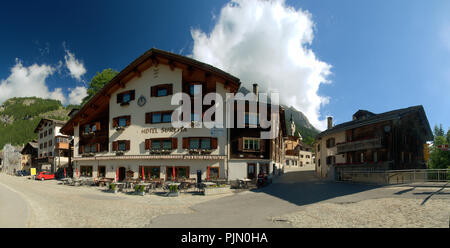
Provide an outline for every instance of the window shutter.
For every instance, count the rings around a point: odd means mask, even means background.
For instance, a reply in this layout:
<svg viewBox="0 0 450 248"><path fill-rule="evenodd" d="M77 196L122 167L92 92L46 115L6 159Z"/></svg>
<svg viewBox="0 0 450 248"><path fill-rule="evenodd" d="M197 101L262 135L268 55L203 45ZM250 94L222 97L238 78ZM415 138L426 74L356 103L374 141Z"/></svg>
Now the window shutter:
<svg viewBox="0 0 450 248"><path fill-rule="evenodd" d="M211 149L217 149L218 145L218 143L217 138L211 138Z"/></svg>
<svg viewBox="0 0 450 248"><path fill-rule="evenodd" d="M172 149L177 149L177 138L172 138Z"/></svg>
<svg viewBox="0 0 450 248"><path fill-rule="evenodd" d="M130 140L126 140L125 143L127 152L129 149L130 151Z"/></svg>
<svg viewBox="0 0 450 248"><path fill-rule="evenodd" d="M146 139L145 142L145 150L150 150L151 148L151 140L150 139Z"/></svg>
<svg viewBox="0 0 450 248"><path fill-rule="evenodd" d="M135 90L131 90L129 91L130 97L130 101L135 99Z"/></svg>
<svg viewBox="0 0 450 248"><path fill-rule="evenodd" d="M112 142L112 149L113 151L117 151L118 149L118 143L119 142L116 141Z"/></svg>
<svg viewBox="0 0 450 248"><path fill-rule="evenodd" d="M265 150L266 140L262 139L261 138L259 142L260 142L259 146L260 144L260 150L261 152L265 152Z"/></svg>
<svg viewBox="0 0 450 248"><path fill-rule="evenodd" d="M238 151L242 151L243 149L243 138L239 138L238 141Z"/></svg>
<svg viewBox="0 0 450 248"><path fill-rule="evenodd" d="M188 149L189 147L189 138L183 138L183 149Z"/></svg>
<svg viewBox="0 0 450 248"><path fill-rule="evenodd" d="M122 103L123 99L123 94L121 93L119 94L117 94L117 103Z"/></svg>
<svg viewBox="0 0 450 248"><path fill-rule="evenodd" d="M95 125L96 127L96 131L100 131L100 126L101 128L100 122L96 122Z"/></svg>
<svg viewBox="0 0 450 248"><path fill-rule="evenodd" d="M113 128L117 127L118 125L118 118L116 117L117 118L113 118Z"/></svg>
<svg viewBox="0 0 450 248"><path fill-rule="evenodd" d="M151 97L155 97L156 95L157 90L156 86L152 86L154 87L151 87Z"/></svg>
<svg viewBox="0 0 450 248"><path fill-rule="evenodd" d="M126 116L126 126L129 126L130 124L130 122L131 116Z"/></svg>
<svg viewBox="0 0 450 248"><path fill-rule="evenodd" d="M146 113L145 116L145 123L147 124L151 124L152 122L152 113Z"/></svg>
<svg viewBox="0 0 450 248"><path fill-rule="evenodd" d="M96 146L96 152L100 152L100 144L98 143L94 145Z"/></svg>
<svg viewBox="0 0 450 248"><path fill-rule="evenodd" d="M168 84L167 89L168 95L172 95L173 93L173 84Z"/></svg>

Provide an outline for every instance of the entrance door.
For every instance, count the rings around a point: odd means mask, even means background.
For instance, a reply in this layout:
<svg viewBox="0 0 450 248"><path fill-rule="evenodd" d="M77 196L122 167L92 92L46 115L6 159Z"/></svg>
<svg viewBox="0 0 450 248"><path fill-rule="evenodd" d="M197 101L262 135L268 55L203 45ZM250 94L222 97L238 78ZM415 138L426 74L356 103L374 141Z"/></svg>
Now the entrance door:
<svg viewBox="0 0 450 248"><path fill-rule="evenodd" d="M126 171L125 167L120 167L119 170L119 181L123 181L124 180L126 175Z"/></svg>
<svg viewBox="0 0 450 248"><path fill-rule="evenodd" d="M249 179L254 179L256 176L256 165L254 164L248 164L247 177Z"/></svg>

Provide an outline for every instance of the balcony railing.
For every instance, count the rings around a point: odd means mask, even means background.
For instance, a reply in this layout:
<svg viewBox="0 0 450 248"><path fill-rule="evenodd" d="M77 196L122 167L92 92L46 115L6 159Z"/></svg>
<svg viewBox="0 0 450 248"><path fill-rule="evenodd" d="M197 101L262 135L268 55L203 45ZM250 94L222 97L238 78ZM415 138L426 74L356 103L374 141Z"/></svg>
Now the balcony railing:
<svg viewBox="0 0 450 248"><path fill-rule="evenodd" d="M339 144L337 144L337 153L342 153L354 151L370 149L381 148L382 146L382 140L379 136L379 138L375 138L350 142L343 143Z"/></svg>

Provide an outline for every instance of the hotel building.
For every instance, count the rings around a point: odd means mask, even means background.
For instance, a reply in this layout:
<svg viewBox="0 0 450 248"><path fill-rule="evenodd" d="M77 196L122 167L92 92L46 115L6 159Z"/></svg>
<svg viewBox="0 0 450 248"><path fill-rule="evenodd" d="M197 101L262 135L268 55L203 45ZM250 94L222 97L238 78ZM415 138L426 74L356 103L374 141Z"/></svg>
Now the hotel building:
<svg viewBox="0 0 450 248"><path fill-rule="evenodd" d="M203 97L209 93L218 93L225 101L227 93L236 93L240 85L239 79L223 71L204 63L182 56L153 48L142 55L125 68L79 110L70 114L71 118L62 128L63 133L74 136L74 148L73 167L74 175L82 176L115 178L118 182L127 177L140 178L162 178L167 180L183 178L195 178L199 174L204 178L229 178L232 168L229 164L229 146L230 128L207 128L201 125L199 114L191 114L192 125L198 128L174 128L171 123L172 113L180 105L171 105L172 95L181 92L188 94L193 102L194 95L201 93ZM202 106L202 117L212 105ZM225 110L223 120L226 121Z"/></svg>

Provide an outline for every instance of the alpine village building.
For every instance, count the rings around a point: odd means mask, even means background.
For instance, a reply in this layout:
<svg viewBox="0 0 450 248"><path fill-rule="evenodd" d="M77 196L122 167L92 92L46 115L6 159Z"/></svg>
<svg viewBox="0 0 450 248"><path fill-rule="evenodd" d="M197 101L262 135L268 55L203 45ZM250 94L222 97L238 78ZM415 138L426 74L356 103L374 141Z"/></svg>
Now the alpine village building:
<svg viewBox="0 0 450 248"><path fill-rule="evenodd" d="M289 167L302 167L313 166L314 162L312 150L312 147L302 141L302 137L300 133L296 133L299 135L295 135L296 127L291 115L290 122L290 135L287 136L284 141L285 147L285 165Z"/></svg>
<svg viewBox="0 0 450 248"><path fill-rule="evenodd" d="M335 126L332 125L332 117L328 117L328 128L324 131L316 136L315 144L316 160L316 172L319 177L331 179L339 179L340 172L348 170L381 170L425 169L426 165L424 161L423 145L428 141L432 140L433 136L423 106L419 105L402 109L395 110L379 114L375 114L366 110L360 110L355 113L352 120Z"/></svg>
<svg viewBox="0 0 450 248"><path fill-rule="evenodd" d="M174 128L171 123L172 112L180 106L171 104L172 95L181 92L186 93L192 97L201 90L203 96L210 92L217 93L226 100L226 93L236 93L241 85L239 79L221 70L209 65L183 56L152 48L127 66L86 103L78 110L71 113L71 119L60 129L63 134L74 137L73 176L101 177L112 178L119 181L129 177L142 179L157 178L168 180L187 178L195 178L199 176L203 179L222 178L230 180L255 176L259 169L272 173L274 168L282 168L283 155L281 147L282 137L271 140L261 140L252 133L258 129L248 131L226 128ZM192 125L196 125L199 115L191 114ZM248 145L248 136L260 144ZM202 106L202 116L211 106ZM284 114L280 119L284 120Z"/></svg>
<svg viewBox="0 0 450 248"><path fill-rule="evenodd" d="M55 173L64 168L68 168L69 162L69 157L71 154L69 147L69 145L71 138L70 136L64 135L60 132L61 128L66 122L58 120L50 119L41 119L34 131L37 135L38 150L37 165L37 171L50 171Z"/></svg>

